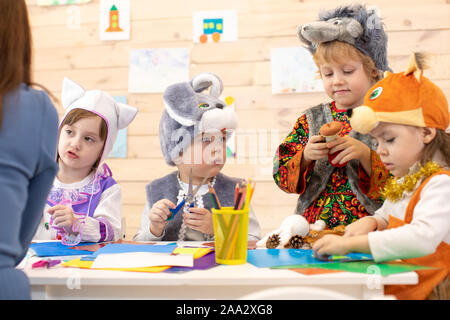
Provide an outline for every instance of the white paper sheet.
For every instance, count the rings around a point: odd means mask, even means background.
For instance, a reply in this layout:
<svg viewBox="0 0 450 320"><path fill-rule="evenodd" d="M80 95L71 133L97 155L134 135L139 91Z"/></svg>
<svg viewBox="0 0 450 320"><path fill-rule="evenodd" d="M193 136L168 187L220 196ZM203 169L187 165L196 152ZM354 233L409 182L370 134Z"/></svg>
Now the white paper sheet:
<svg viewBox="0 0 450 320"><path fill-rule="evenodd" d="M317 73L318 69L313 60L310 52L306 48L300 47L274 48L271 49L272 90L273 94L284 93L309 92L317 92L324 91L322 82Z"/></svg>
<svg viewBox="0 0 450 320"><path fill-rule="evenodd" d="M163 92L170 85L175 83L189 81L189 52L187 48L157 48L153 49L140 49L132 50L130 56L129 79L129 92L138 93L156 93Z"/></svg>
<svg viewBox="0 0 450 320"><path fill-rule="evenodd" d="M193 255L185 254L179 254L175 255L164 253L142 252L129 252L131 253L108 254L101 254L96 258L91 267L92 268L134 268L160 266L176 266L193 267Z"/></svg>

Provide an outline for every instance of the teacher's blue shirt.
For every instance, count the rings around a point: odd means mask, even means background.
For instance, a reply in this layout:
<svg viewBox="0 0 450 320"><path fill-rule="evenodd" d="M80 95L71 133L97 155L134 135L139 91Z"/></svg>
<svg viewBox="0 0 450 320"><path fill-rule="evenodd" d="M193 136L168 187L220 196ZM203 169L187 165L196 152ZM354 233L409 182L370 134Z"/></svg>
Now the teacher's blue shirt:
<svg viewBox="0 0 450 320"><path fill-rule="evenodd" d="M56 145L58 130L58 114L46 93L31 88L23 83L18 89L8 93L3 98L2 115L3 119L0 129L0 299L30 299L29 281L25 274L15 267L24 257L41 218L45 202L57 171L57 165L55 161Z"/></svg>

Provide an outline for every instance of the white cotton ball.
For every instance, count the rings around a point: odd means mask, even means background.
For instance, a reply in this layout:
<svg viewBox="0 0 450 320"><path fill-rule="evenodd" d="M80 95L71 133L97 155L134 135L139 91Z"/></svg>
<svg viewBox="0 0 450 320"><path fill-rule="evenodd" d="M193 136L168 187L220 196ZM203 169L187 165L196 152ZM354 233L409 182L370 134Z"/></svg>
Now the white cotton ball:
<svg viewBox="0 0 450 320"><path fill-rule="evenodd" d="M296 235L300 235L301 237L305 237L309 232L309 225L307 221L303 216L295 214L290 216L286 217L281 224L281 225L280 229L284 231L290 232L290 236Z"/></svg>
<svg viewBox="0 0 450 320"><path fill-rule="evenodd" d="M285 244L287 244L292 236L292 234L288 231L283 231L279 234L280 238L280 246L283 247L284 247Z"/></svg>
<svg viewBox="0 0 450 320"><path fill-rule="evenodd" d="M310 229L316 231L320 232L321 231L325 229L326 225L325 221L321 220L316 220L316 222L315 223L310 225Z"/></svg>
<svg viewBox="0 0 450 320"><path fill-rule="evenodd" d="M261 240L257 241L256 246L259 247L265 247L265 246L267 239L268 238L263 237L265 238L259 239Z"/></svg>

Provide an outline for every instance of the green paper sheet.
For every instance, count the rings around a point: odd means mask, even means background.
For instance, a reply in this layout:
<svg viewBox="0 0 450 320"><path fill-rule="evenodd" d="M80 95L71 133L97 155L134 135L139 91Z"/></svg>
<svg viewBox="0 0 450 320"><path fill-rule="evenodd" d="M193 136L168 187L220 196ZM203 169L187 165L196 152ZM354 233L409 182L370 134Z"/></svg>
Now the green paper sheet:
<svg viewBox="0 0 450 320"><path fill-rule="evenodd" d="M323 264L294 265L287 266L283 266L271 267L274 269L285 269L308 268L319 268L331 270L337 270L351 272L371 274L377 274L383 276L418 270L431 269L430 267L416 265L399 262L375 263L371 261L357 261L353 262L338 262Z"/></svg>

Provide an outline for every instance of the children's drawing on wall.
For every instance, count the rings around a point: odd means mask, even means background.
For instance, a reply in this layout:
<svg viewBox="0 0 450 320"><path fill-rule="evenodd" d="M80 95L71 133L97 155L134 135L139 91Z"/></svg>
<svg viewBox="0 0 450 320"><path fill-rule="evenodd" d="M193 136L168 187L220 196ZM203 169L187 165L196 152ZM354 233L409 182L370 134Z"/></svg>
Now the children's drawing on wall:
<svg viewBox="0 0 450 320"><path fill-rule="evenodd" d="M90 2L92 0L37 0L37 5L42 6L52 6L65 5L82 4Z"/></svg>
<svg viewBox="0 0 450 320"><path fill-rule="evenodd" d="M109 155L108 158L127 158L127 128L125 128L118 131L117 137L112 149L112 150ZM127 97L125 96L113 96L113 97L116 101L124 104L128 104Z"/></svg>
<svg viewBox="0 0 450 320"><path fill-rule="evenodd" d="M307 92L311 92L324 91L323 86L318 74L318 69L314 63L311 55L307 49L302 47L289 47L285 48L275 48L271 49L271 61L272 83L272 94L284 93Z"/></svg>
<svg viewBox="0 0 450 320"><path fill-rule="evenodd" d="M170 85L175 83L188 81L189 77L189 51L185 48L159 48L157 49L137 49L132 51L130 56L129 79L129 92L138 93L158 93L162 92Z"/></svg>
<svg viewBox="0 0 450 320"><path fill-rule="evenodd" d="M237 41L238 37L237 26L237 16L236 11L226 10L224 11L201 11L193 13L193 42L198 43L230 41Z"/></svg>
<svg viewBox="0 0 450 320"><path fill-rule="evenodd" d="M100 25L99 29L100 33L100 40L128 40L130 37L130 0L101 0L100 5Z"/></svg>

